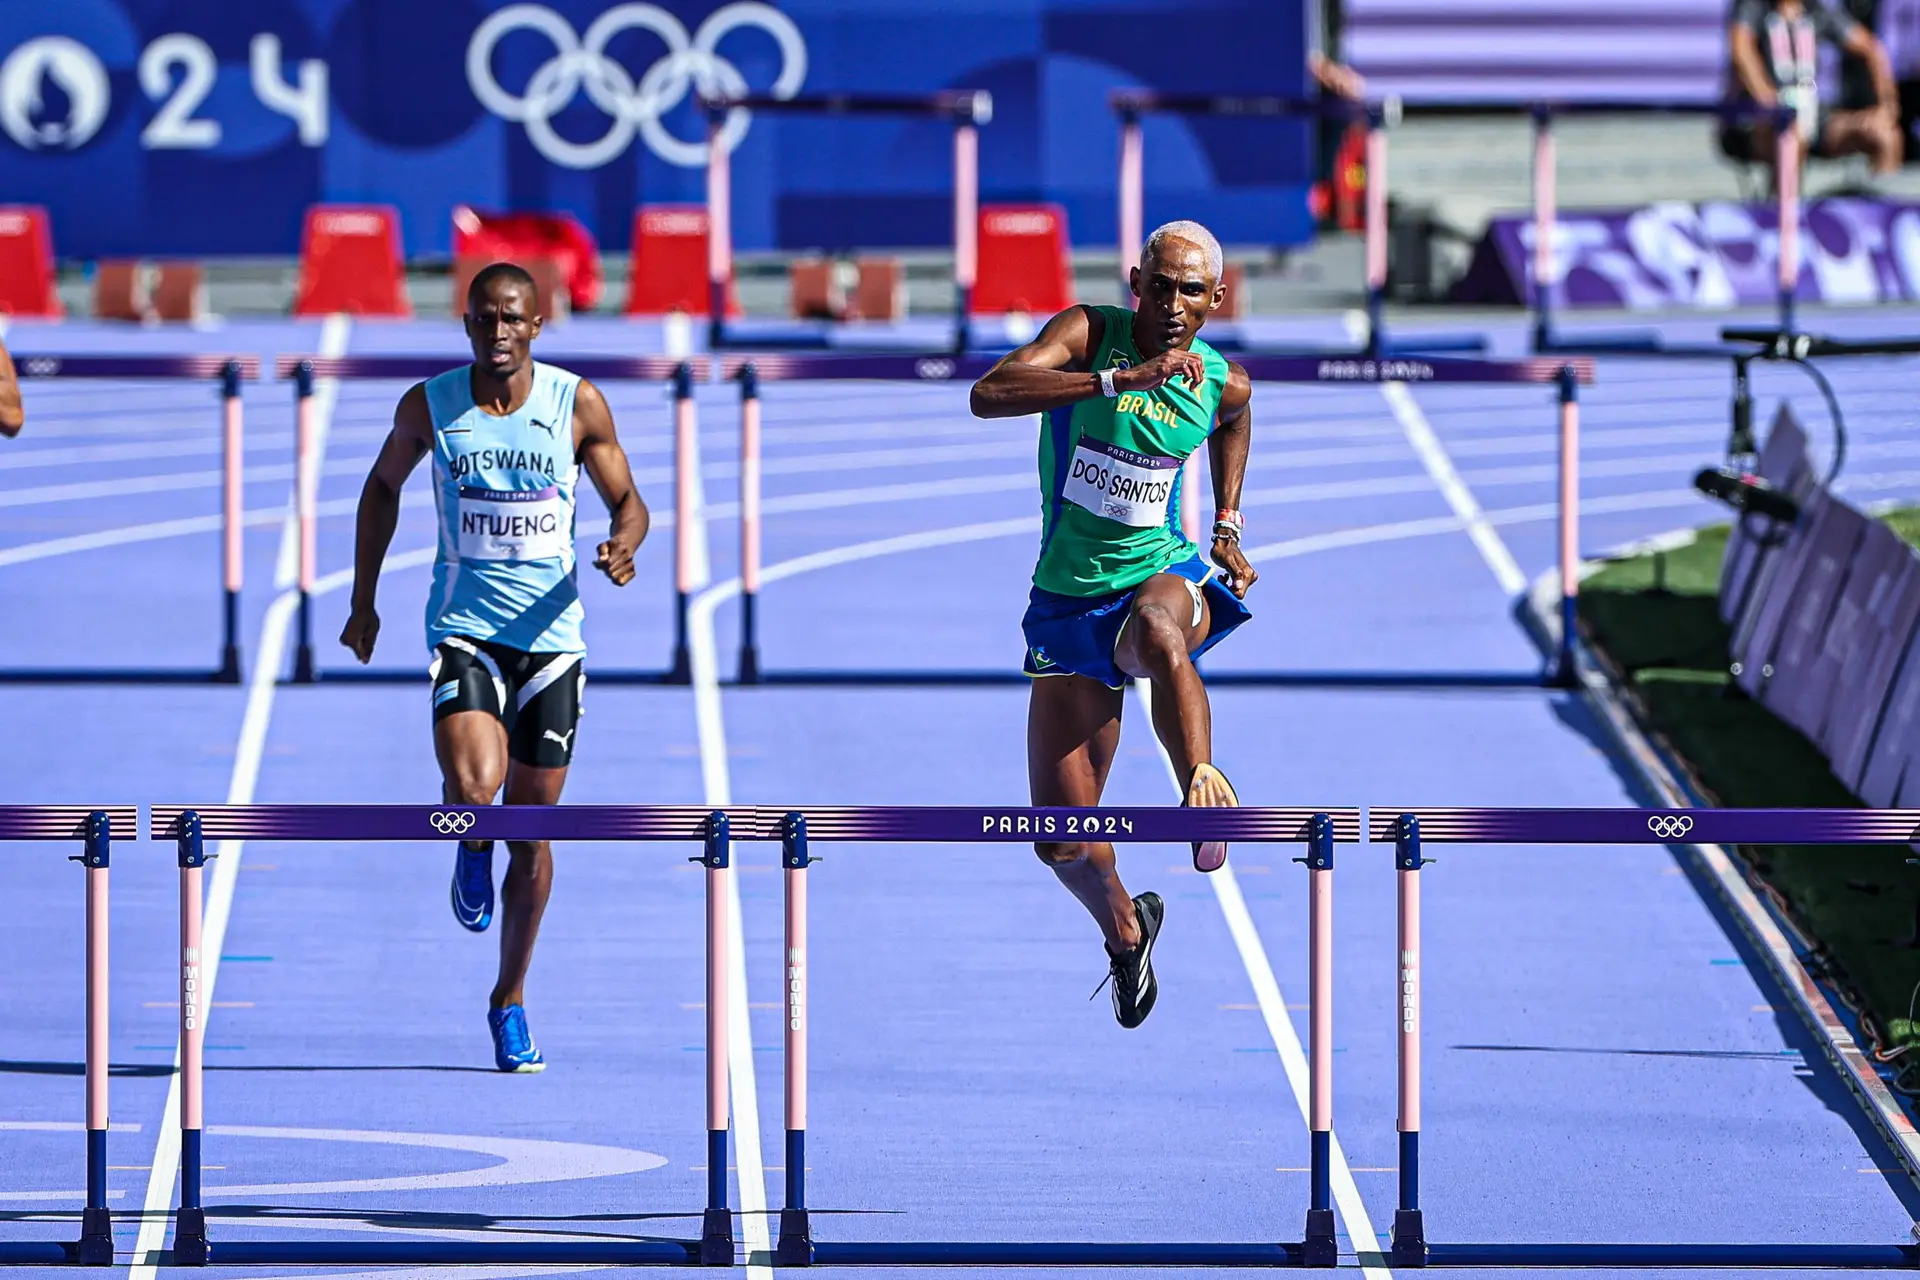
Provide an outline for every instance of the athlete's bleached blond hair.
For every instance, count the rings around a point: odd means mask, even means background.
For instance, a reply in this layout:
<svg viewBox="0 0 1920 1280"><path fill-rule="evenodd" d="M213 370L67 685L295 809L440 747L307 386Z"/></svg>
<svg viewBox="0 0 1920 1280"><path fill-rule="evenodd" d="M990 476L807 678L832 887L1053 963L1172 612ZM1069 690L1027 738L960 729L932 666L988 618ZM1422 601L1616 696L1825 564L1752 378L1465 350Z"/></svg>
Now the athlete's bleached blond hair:
<svg viewBox="0 0 1920 1280"><path fill-rule="evenodd" d="M1204 226L1192 220L1177 220L1159 226L1148 237L1143 247L1139 266L1144 270L1151 259L1166 241L1179 239L1202 248L1210 278L1217 284L1220 280L1224 269L1224 254L1216 237Z"/></svg>

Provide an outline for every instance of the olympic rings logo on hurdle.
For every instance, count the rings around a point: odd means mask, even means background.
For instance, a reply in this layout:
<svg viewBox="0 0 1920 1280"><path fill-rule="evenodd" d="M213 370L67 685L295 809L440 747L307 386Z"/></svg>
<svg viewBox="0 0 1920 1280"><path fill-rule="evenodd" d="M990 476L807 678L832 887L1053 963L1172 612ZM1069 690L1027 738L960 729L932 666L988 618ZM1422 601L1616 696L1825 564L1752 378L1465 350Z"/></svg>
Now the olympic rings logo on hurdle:
<svg viewBox="0 0 1920 1280"><path fill-rule="evenodd" d="M430 821L436 830L444 834L463 834L475 824L476 817L473 813L462 811L439 811L430 815Z"/></svg>
<svg viewBox="0 0 1920 1280"><path fill-rule="evenodd" d="M59 358L35 357L25 359L20 363L19 370L23 375L33 377L48 377L57 375L62 367Z"/></svg>
<svg viewBox="0 0 1920 1280"><path fill-rule="evenodd" d="M1672 839L1685 836L1694 826L1693 820L1687 815L1652 815L1647 820L1648 828L1653 835L1665 839Z"/></svg>
<svg viewBox="0 0 1920 1280"><path fill-rule="evenodd" d="M929 358L917 361L915 365L915 376L925 380L947 380L953 377L955 370L954 362L946 359Z"/></svg>
<svg viewBox="0 0 1920 1280"><path fill-rule="evenodd" d="M637 132L657 156L681 167L702 167L707 161L707 143L680 139L667 130L661 119L697 89L701 96L741 96L749 91L741 71L715 51L722 37L740 28L754 27L768 33L780 47L781 69L770 91L774 97L791 98L799 91L807 70L807 48L798 28L788 16L760 0L736 0L714 11L691 36L676 16L653 3L620 3L599 16L580 36L563 16L540 4L515 3L492 14L475 30L467 51L466 72L476 98L496 116L523 125L533 146L552 163L575 169L597 169L627 151ZM521 96L510 94L492 73L492 54L505 35L522 29L536 32L551 41L556 53L536 69ZM613 119L608 131L594 143L574 143L555 132L552 119L584 89L591 102ZM650 31L666 44L668 53L636 79L605 51L616 35L633 30ZM729 111L719 136L723 149L730 154L744 137L751 120L746 109Z"/></svg>

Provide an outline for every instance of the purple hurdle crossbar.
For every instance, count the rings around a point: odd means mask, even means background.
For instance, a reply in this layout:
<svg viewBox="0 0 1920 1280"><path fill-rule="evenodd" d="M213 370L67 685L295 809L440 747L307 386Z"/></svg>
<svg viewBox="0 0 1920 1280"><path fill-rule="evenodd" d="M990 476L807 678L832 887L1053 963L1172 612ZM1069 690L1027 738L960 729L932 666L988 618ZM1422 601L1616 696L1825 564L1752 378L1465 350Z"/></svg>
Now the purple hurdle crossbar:
<svg viewBox="0 0 1920 1280"><path fill-rule="evenodd" d="M112 1223L107 1203L107 1137L109 1126L109 873L112 840L138 838L137 810L130 806L0 806L0 841L83 840L83 852L70 858L85 867L85 928L84 973L85 1005L84 1088L86 1193L77 1242L0 1242L0 1265L63 1263L100 1266L113 1265Z"/></svg>
<svg viewBox="0 0 1920 1280"><path fill-rule="evenodd" d="M706 98L708 158L706 191L709 235L709 347L716 351L726 347L825 346L825 337L816 335L794 341L761 336L740 340L729 337L726 326L726 305L734 274L731 220L730 140L725 131L735 112L751 111L775 114L929 117L950 120L954 131L952 165L955 325L954 352L965 352L970 344L971 303L977 276L978 199L978 129L992 120L992 95L986 91L962 89L926 94L847 94L710 96Z"/></svg>
<svg viewBox="0 0 1920 1280"><path fill-rule="evenodd" d="M780 816L785 887L786 1196L775 1255L776 1265L895 1265L1160 1266L1331 1267L1338 1261L1331 1193L1332 1035L1332 878L1334 842L1358 836L1355 810L1115 808L1094 809L945 807L941 808L807 808ZM1310 1197L1304 1241L1299 1243L1049 1242L848 1242L814 1240L805 1195L807 1071L807 878L811 838L853 842L1020 842L1088 837L1111 842L1177 842L1218 837L1245 841L1306 842L1309 873L1310 1019Z"/></svg>
<svg viewBox="0 0 1920 1280"><path fill-rule="evenodd" d="M92 669L0 669L0 683L165 683L210 681L237 684L241 677L239 599L243 583L242 533L244 516L242 506L244 416L241 382L259 378L262 366L258 357L233 355L137 356L36 354L16 352L17 373L22 378L181 380L211 380L218 383L221 401L222 479L221 527L222 633L217 664L212 670Z"/></svg>
<svg viewBox="0 0 1920 1280"><path fill-rule="evenodd" d="M153 834L178 841L181 891L181 1190L172 1257L177 1265L420 1265L561 1263L619 1265L663 1264L732 1266L735 1258L727 1191L728 1063L727 1059L730 845L736 826L750 838L761 836L761 817L755 809L717 810L691 806L493 806L481 807L265 805L187 807L155 805L150 813ZM210 1241L200 1186L204 1116L203 1038L206 1006L201 930L204 841L209 838L291 841L379 840L441 843L460 836L494 840L701 841L706 875L707 1072L706 1077L708 1192L700 1241L608 1240L590 1242L462 1241ZM105 1046L101 1045L99 1090L104 1128ZM104 1133L98 1204L104 1209ZM5 838L9 811L0 807L0 838ZM104 975L104 934L99 944ZM0 1261L12 1260L0 1245Z"/></svg>
<svg viewBox="0 0 1920 1280"><path fill-rule="evenodd" d="M1920 1245L1525 1243L1434 1243L1428 1240L1419 1200L1421 975L1420 871L1426 863L1422 842L1493 844L1893 844L1920 842L1920 810L1608 809L1374 809L1371 814L1369 841L1394 844L1398 909L1396 948L1396 1041L1398 1048L1399 1201L1393 1224L1389 1261L1394 1267L1771 1267L1909 1269L1920 1267Z"/></svg>

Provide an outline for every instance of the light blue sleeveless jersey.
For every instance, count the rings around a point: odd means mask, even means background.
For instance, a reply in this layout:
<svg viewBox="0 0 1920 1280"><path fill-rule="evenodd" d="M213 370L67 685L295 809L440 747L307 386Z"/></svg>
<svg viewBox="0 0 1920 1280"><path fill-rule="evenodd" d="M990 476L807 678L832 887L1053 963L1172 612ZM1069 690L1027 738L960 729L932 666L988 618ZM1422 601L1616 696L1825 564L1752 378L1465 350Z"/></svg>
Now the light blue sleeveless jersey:
<svg viewBox="0 0 1920 1280"><path fill-rule="evenodd" d="M429 649L456 635L530 652L583 653L582 612L575 575L574 533L577 468L573 444L574 404L579 375L535 362L532 390L525 404L514 414L495 418L474 405L468 365L437 376L425 384L433 427L433 469L440 538L425 621Z"/></svg>

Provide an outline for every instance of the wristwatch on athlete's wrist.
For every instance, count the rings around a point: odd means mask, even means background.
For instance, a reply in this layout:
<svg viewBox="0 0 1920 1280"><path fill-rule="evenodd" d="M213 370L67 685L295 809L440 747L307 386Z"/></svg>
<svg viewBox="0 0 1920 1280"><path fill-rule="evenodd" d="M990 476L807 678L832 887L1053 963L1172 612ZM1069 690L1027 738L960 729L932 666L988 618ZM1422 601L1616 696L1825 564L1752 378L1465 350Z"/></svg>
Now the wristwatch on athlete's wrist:
<svg viewBox="0 0 1920 1280"><path fill-rule="evenodd" d="M1118 393L1115 383L1115 370L1111 368L1098 370L1097 376L1102 395L1107 398L1115 398Z"/></svg>

